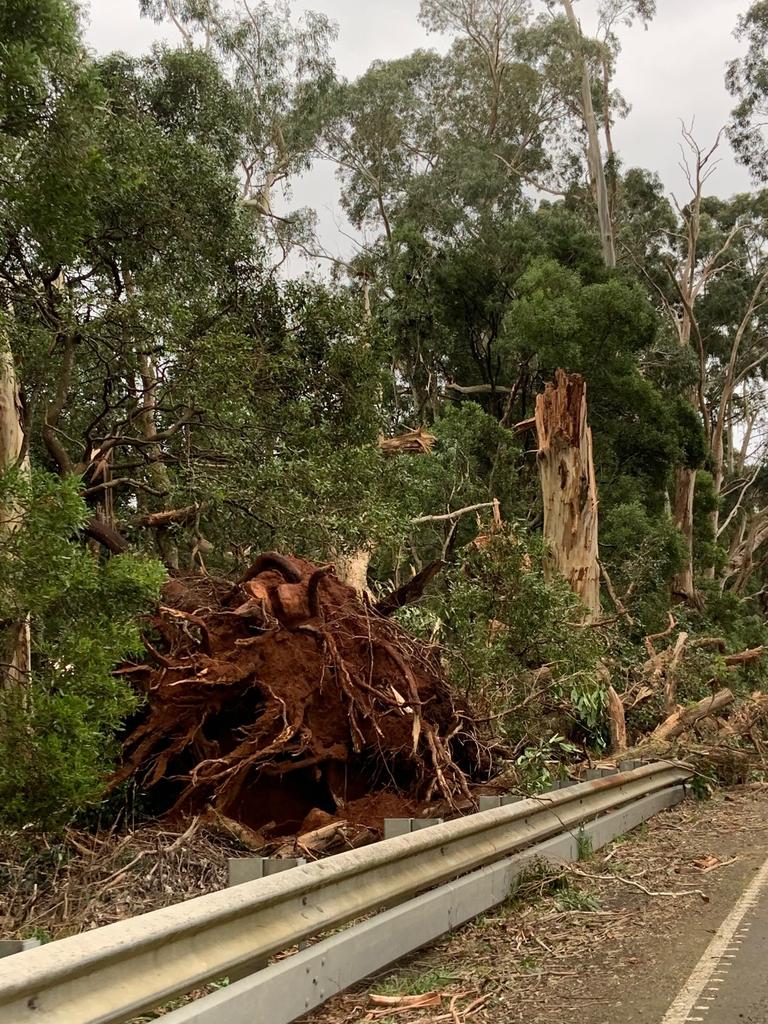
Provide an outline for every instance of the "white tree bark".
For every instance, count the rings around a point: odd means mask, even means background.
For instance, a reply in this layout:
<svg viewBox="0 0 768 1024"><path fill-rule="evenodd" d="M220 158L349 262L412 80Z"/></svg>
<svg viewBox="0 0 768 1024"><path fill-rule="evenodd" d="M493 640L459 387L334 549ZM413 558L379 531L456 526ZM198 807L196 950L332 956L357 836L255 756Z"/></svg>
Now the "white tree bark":
<svg viewBox="0 0 768 1024"><path fill-rule="evenodd" d="M24 432L22 408L13 357L8 337L0 319L0 474L18 466L21 472L28 475L30 470L28 456L24 454ZM31 670L31 645L29 616L24 615L3 628L0 632L0 688L28 684ZM22 511L16 503L0 506L0 546L11 537L21 524Z"/></svg>
<svg viewBox="0 0 768 1024"><path fill-rule="evenodd" d="M587 60L582 58L581 108L588 139L587 146L587 155L589 172L597 209L604 263L611 268L616 266L616 259L614 235L608 191L597 123L592 96L591 76ZM581 28L575 13L571 0L562 0L566 15L577 39L582 40Z"/></svg>

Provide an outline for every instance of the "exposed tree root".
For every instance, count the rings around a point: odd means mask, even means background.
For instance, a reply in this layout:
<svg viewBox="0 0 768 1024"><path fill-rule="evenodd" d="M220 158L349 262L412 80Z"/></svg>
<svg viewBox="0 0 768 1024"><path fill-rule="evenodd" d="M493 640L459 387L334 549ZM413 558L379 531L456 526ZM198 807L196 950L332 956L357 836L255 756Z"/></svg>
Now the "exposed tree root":
<svg viewBox="0 0 768 1024"><path fill-rule="evenodd" d="M124 761L112 785L135 775L149 790L154 787L160 807L178 812L215 814L255 830L300 831L305 817L316 810L353 821L362 801L368 821L377 818L370 805L377 793L396 794L410 807L435 798L454 805L470 798L468 779L480 769L481 749L468 726L469 717L456 711L435 650L412 639L399 626L368 607L326 568L272 554L261 557L237 585L209 579L174 580L167 588L147 643L148 663L123 670L148 698L145 710L126 738Z"/></svg>

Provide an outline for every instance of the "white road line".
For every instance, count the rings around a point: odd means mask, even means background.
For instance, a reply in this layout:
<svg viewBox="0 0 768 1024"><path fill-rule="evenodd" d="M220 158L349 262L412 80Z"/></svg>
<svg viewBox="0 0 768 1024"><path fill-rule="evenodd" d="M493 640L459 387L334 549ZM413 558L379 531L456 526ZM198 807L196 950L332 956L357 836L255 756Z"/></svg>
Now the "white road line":
<svg viewBox="0 0 768 1024"><path fill-rule="evenodd" d="M768 859L744 892L728 916L721 925L700 960L660 1024L685 1024L689 1021L703 1020L691 1015L706 988L711 988L710 982L714 976L722 972L724 959L735 959L734 955L728 955L725 950L732 948L734 936L746 927L744 920L747 913L756 906L764 888L768 882Z"/></svg>

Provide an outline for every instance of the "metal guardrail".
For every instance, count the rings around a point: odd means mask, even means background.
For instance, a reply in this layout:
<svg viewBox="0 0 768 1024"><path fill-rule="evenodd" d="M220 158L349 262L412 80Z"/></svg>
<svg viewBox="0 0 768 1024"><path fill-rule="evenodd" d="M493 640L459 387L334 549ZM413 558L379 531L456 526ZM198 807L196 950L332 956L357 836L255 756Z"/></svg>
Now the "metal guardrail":
<svg viewBox="0 0 768 1024"><path fill-rule="evenodd" d="M207 895L21 953L0 962L0 1024L117 1024L206 982L216 980L323 932L432 888L506 860L553 837L571 837L597 819L681 787L691 773L681 766L658 763L479 813L293 869L288 872ZM235 1021L231 1014L208 1018L188 1016L184 1020ZM252 1001L249 1020L276 1021L274 1016L255 1017ZM252 982L248 978L230 987L232 992ZM316 954L321 942L297 957Z"/></svg>

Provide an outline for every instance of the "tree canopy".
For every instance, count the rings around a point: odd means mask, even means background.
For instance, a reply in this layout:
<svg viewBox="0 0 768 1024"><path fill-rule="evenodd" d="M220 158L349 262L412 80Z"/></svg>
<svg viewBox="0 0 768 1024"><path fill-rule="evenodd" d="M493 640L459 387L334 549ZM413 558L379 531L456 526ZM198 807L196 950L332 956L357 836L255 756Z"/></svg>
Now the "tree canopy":
<svg viewBox="0 0 768 1024"><path fill-rule="evenodd" d="M622 35L654 17L654 2L605 0L591 36L567 0L422 0L419 16L425 28L448 35L448 45L375 62L354 82L341 78L334 63L335 26L318 14L297 18L286 3L140 0L144 17L173 24L178 38L139 57L88 52L75 0L8 0L0 12L0 362L7 396L0 401L1 621L28 627L32 656L26 694L0 677L0 790L8 817L64 818L98 796L119 734L137 699L115 667L139 648L143 621L165 578L189 574L237 579L257 552L276 549L337 566L361 565L367 600L374 603L430 569L430 586L397 614L408 627L441 644L453 679L502 717L530 672L544 666L572 702L584 742L607 744L606 665L618 674L643 660L643 639L675 619L734 648L768 642L763 622L768 588L768 478L765 473L767 253L765 113L768 3L754 2L738 23L747 54L728 68L727 85L737 102L727 134L755 177L755 191L723 200L709 190L719 144L683 131L690 194L676 201L651 171L625 167L613 141L613 123L631 112L614 85ZM586 381L599 511L603 614L593 632L584 628L577 598L550 571L534 433L539 398L560 371ZM290 277L285 261L293 252L321 252L313 211L283 211L292 184L320 158L337 168L341 206L360 235L354 256L336 259L333 273ZM56 775L62 787L36 802L42 779ZM6 438L13 420L23 441L12 453ZM21 768L26 748L35 768Z"/></svg>

